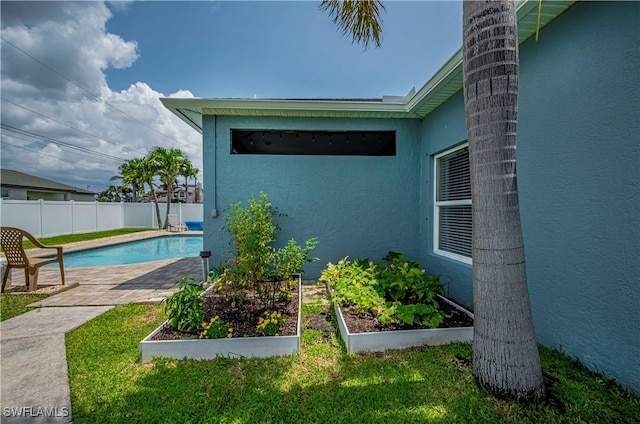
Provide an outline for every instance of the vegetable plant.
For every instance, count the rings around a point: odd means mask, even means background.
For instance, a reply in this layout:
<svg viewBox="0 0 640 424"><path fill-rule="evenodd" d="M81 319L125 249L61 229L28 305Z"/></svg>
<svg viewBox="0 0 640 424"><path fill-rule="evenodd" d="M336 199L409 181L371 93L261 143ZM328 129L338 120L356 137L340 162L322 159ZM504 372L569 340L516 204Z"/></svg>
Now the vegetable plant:
<svg viewBox="0 0 640 424"><path fill-rule="evenodd" d="M353 306L359 313L368 313L374 315L381 324L403 324L411 326L418 322L433 329L443 321L444 316L435 297L444 292L438 275L425 275L425 270L419 268L418 262L409 260L402 254L390 251L381 262L376 264L368 260L356 259L353 263L349 263L346 257L335 265L329 264L319 279L328 283L332 289L332 297L335 302L344 306Z"/></svg>
<svg viewBox="0 0 640 424"><path fill-rule="evenodd" d="M212 317L208 323L206 322L202 322L202 330L200 333L200 338L208 338L212 339L221 338L233 338L233 330L231 326L227 323L220 319L220 317L216 315L217 316Z"/></svg>
<svg viewBox="0 0 640 424"><path fill-rule="evenodd" d="M244 207L241 201L227 209L225 216L226 224L225 228L231 235L232 256L225 266L225 271L221 274L216 286L222 291L241 302L245 301L246 289L253 289L262 303L269 308L275 307L276 299L291 300L290 292L291 288L290 275L303 272L304 264L318 259L310 256L310 252L317 246L317 238L308 239L303 247L299 246L294 239L289 240L285 246L279 249L273 247L277 233L281 228L275 218L285 216L269 201L266 193L261 192L258 199L252 196Z"/></svg>
<svg viewBox="0 0 640 424"><path fill-rule="evenodd" d="M178 282L179 289L170 296L163 300L165 312L168 312L168 318L174 328L184 331L191 331L200 328L204 318L204 307L203 302L200 296L204 289L199 285L192 284L195 279L191 276L184 276Z"/></svg>
<svg viewBox="0 0 640 424"><path fill-rule="evenodd" d="M280 327L285 321L280 312L274 311L265 311L263 316L259 318L257 327L256 328L258 332L266 336L274 336L278 335Z"/></svg>

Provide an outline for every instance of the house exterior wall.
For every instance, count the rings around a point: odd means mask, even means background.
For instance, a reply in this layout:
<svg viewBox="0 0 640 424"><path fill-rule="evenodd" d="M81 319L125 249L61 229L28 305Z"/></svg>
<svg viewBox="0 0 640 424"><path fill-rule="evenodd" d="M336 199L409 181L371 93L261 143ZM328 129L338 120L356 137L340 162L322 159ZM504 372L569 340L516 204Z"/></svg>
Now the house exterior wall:
<svg viewBox="0 0 640 424"><path fill-rule="evenodd" d="M527 260L527 272L536 332L539 341L577 358L586 366L599 371L636 391L640 392L640 227L639 209L640 201L640 70L640 34L637 30L640 8L636 2L579 2L542 30L537 44L531 38L520 48L520 86L518 140L518 173L521 213ZM424 119L421 130L423 158L422 176L428 183L422 184L421 233L422 259L427 268L452 277L451 294L467 304L472 302L471 266L433 255L432 241L433 197L431 178L433 163L432 155L466 139L462 92Z"/></svg>
<svg viewBox="0 0 640 424"><path fill-rule="evenodd" d="M27 194L27 190L23 188L9 187L5 187L8 191L8 195L7 199L14 200L27 200L28 195Z"/></svg>
<svg viewBox="0 0 640 424"><path fill-rule="evenodd" d="M320 261L306 266L304 278L317 278L328 262L335 262L346 256L379 260L390 250L400 251L414 258L419 257L419 235L417 230L419 216L419 122L414 120L393 120L301 119L246 117L225 117L203 116L204 161L206 180L204 186L205 250L211 250L214 265L228 258L229 237L224 230L224 210L239 200L246 204L246 200L262 191L267 193L272 204L289 216L278 219L283 229L277 242L281 245L292 237L300 244L310 237L318 237L319 244L313 253ZM397 135L397 155L385 157L346 156L244 155L230 155L230 132L232 128L239 129L346 130L395 130ZM214 209L218 212L218 217L211 216Z"/></svg>
<svg viewBox="0 0 640 424"><path fill-rule="evenodd" d="M2 187L8 191L8 200L34 200L63 201L68 201L72 200L79 201L95 201L94 194L90 194L44 190L30 189L18 187Z"/></svg>

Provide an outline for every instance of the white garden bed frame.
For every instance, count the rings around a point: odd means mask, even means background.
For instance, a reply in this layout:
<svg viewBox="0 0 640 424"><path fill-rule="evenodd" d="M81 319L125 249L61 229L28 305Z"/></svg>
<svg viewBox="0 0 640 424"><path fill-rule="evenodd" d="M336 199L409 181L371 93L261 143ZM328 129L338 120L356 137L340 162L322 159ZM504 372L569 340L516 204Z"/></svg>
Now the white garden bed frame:
<svg viewBox="0 0 640 424"><path fill-rule="evenodd" d="M295 336L269 336L238 338L167 340L151 340L168 321L165 322L140 342L140 353L142 362L149 362L155 357L204 360L220 357L245 358L263 358L277 356L291 355L297 353L300 347L302 298L301 287L301 277L297 274L298 284L298 307L297 328Z"/></svg>
<svg viewBox="0 0 640 424"><path fill-rule="evenodd" d="M350 333L347 327L342 313L339 306L334 303L334 307L339 327L341 337L345 344L347 351L351 353L364 352L376 352L394 349L400 349L424 345L435 346L447 344L457 341L466 342L471 342L473 339L473 327L442 328L430 329L406 330L360 333ZM472 318L475 316L472 313L444 297L440 296L440 298L466 314Z"/></svg>

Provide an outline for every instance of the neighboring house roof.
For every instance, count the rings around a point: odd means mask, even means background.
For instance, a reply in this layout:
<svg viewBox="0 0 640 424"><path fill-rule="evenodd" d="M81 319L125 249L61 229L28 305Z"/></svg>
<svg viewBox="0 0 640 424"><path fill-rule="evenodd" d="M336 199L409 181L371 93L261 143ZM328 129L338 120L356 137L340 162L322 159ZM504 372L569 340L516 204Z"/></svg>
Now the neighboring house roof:
<svg viewBox="0 0 640 424"><path fill-rule="evenodd" d="M161 99L163 105L188 124L202 134L202 115L235 116L299 117L374 118L423 118L433 111L461 89L463 84L462 65L462 48L447 61L425 85L416 92L412 91L406 96L386 96L382 99L231 99L165 98ZM538 19L538 5L541 4L540 29L546 25L572 5L576 1L560 1L516 0L518 22L519 42L523 42L535 33Z"/></svg>
<svg viewBox="0 0 640 424"><path fill-rule="evenodd" d="M78 188L46 179L12 170L1 169L0 172L0 185L10 187L20 187L35 190L39 189L44 190L49 190L60 191L83 194L89 194L93 195L97 193L91 191Z"/></svg>

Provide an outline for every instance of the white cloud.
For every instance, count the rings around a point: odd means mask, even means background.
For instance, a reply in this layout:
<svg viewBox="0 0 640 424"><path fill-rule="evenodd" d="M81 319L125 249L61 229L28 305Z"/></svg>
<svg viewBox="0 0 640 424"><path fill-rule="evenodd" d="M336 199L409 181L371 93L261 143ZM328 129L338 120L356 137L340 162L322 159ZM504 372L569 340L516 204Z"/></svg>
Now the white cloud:
<svg viewBox="0 0 640 424"><path fill-rule="evenodd" d="M17 170L83 188L100 191L110 183L109 179L124 160L142 156L155 146L178 147L187 153L196 167L202 170L202 157L200 136L166 109L158 100L162 97L194 97L189 91L182 90L165 96L142 81L132 85L128 89L117 92L109 88L104 72L108 68L128 68L138 59L137 42L123 40L119 35L106 33L106 23L112 14L103 2L3 2L2 7L2 56L1 90L3 99L1 112L2 128L1 160L3 168ZM14 129L42 136L37 137L18 132ZM87 153L88 149L98 154Z"/></svg>

